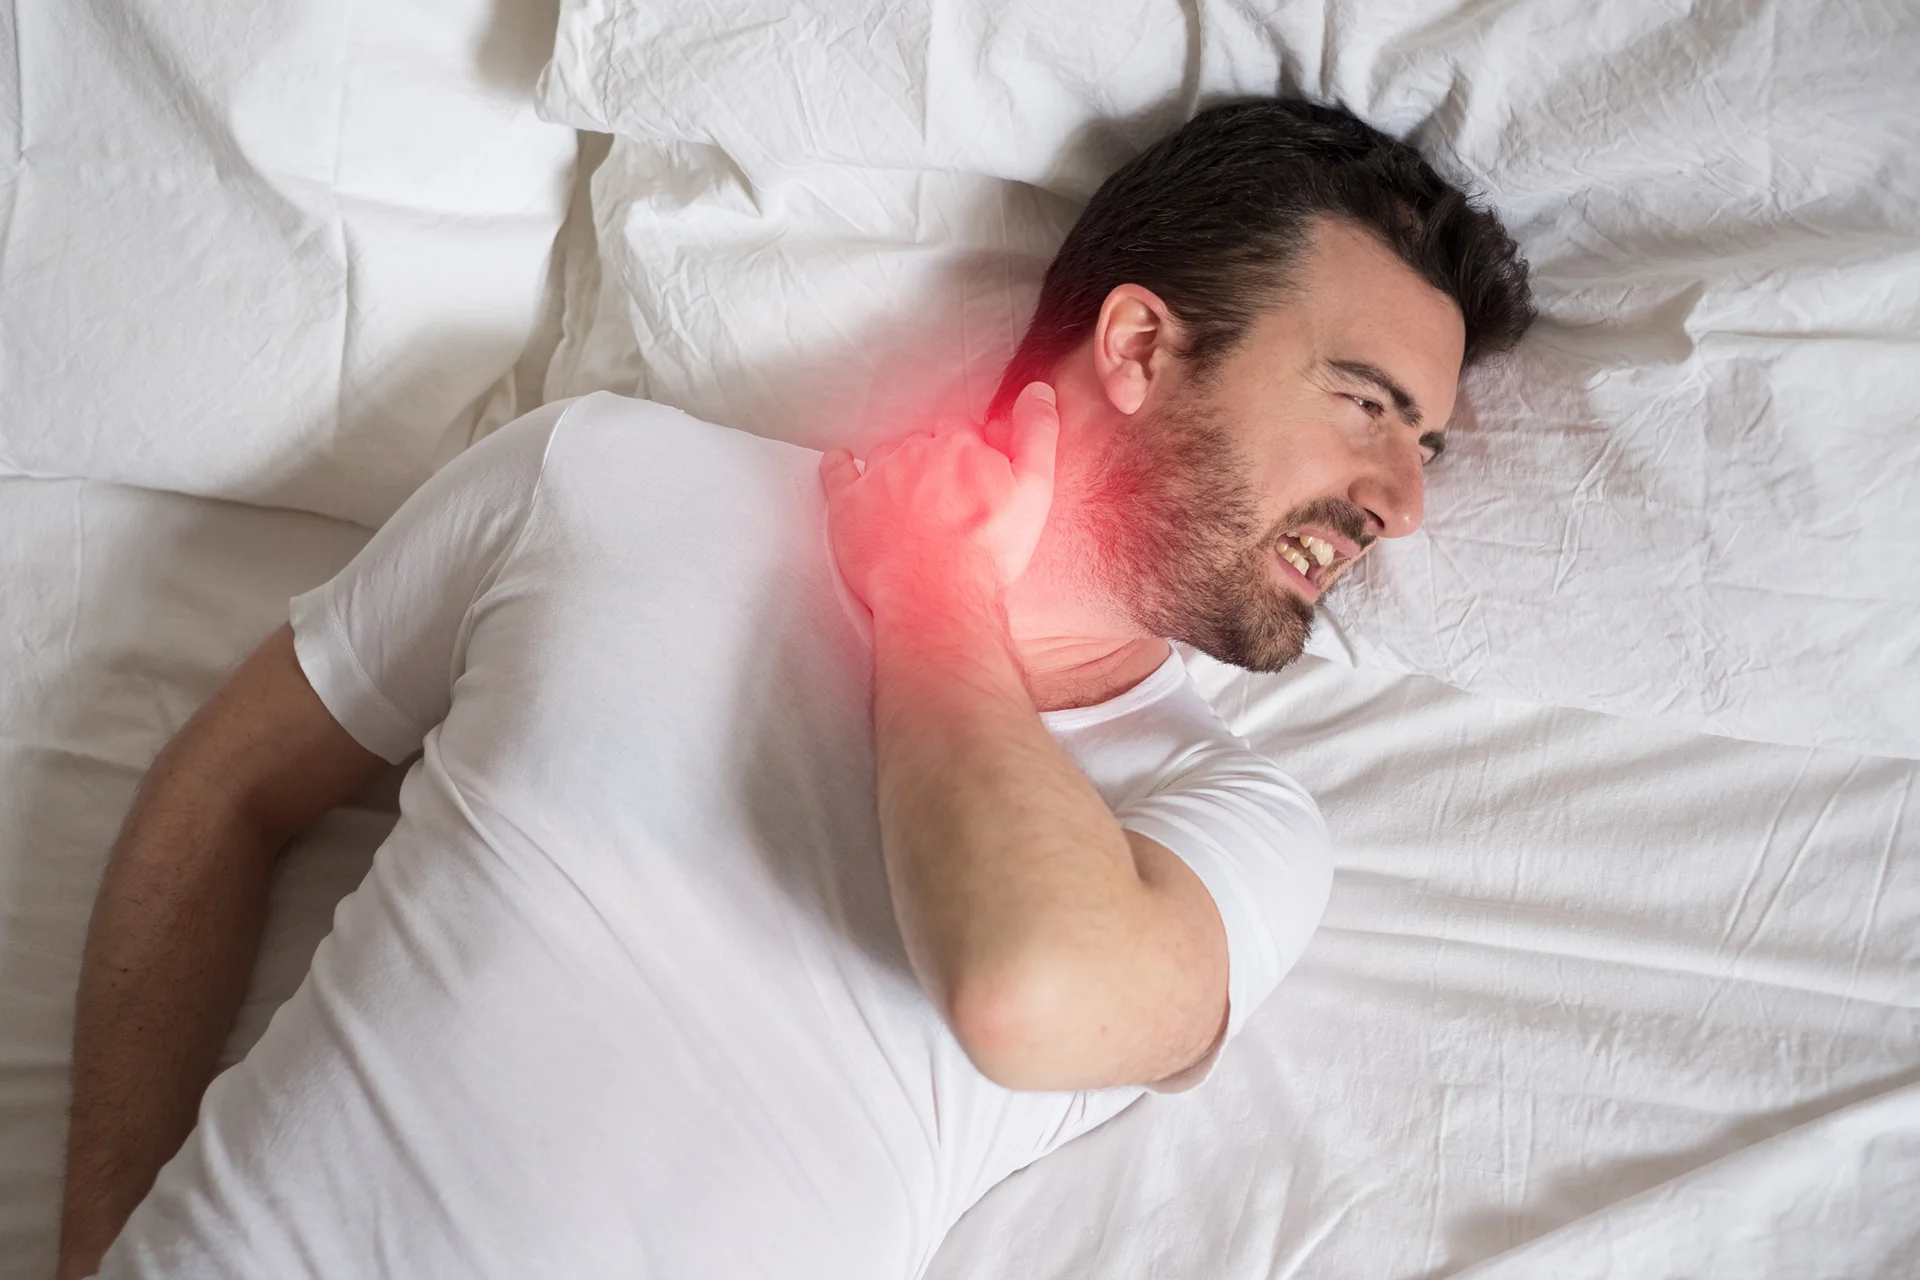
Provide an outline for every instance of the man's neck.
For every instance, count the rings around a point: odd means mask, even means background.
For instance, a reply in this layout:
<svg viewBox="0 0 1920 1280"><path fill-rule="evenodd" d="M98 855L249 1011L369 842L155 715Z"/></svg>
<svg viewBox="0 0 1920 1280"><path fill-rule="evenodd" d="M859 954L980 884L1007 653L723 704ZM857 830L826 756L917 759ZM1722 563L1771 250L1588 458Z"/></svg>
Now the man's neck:
<svg viewBox="0 0 1920 1280"><path fill-rule="evenodd" d="M1163 638L1142 633L1091 566L1102 552L1088 532L1080 511L1088 490L1089 424L1073 412L1078 397L1062 395L1062 430L1053 509L1025 575L1009 590L1006 601L1011 632L1033 699L1043 712L1094 705L1119 695L1149 676L1166 660L1170 647Z"/></svg>
<svg viewBox="0 0 1920 1280"><path fill-rule="evenodd" d="M1171 647L1162 639L1136 639L1116 645L1099 641L1058 637L1044 640L1016 641L1029 690L1038 709L1044 712L1096 705L1121 695L1151 675L1165 661Z"/></svg>

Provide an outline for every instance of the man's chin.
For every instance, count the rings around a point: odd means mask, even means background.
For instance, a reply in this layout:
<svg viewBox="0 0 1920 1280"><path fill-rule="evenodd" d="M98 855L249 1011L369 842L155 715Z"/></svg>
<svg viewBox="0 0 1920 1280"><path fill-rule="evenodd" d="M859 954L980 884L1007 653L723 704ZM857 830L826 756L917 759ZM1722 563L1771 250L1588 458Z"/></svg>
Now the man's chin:
<svg viewBox="0 0 1920 1280"><path fill-rule="evenodd" d="M1213 625L1194 629L1194 634L1175 637L1223 663L1253 672L1266 673L1281 671L1302 656L1315 616L1314 607L1299 596L1289 593L1267 596L1256 605L1236 610L1231 617L1216 620Z"/></svg>

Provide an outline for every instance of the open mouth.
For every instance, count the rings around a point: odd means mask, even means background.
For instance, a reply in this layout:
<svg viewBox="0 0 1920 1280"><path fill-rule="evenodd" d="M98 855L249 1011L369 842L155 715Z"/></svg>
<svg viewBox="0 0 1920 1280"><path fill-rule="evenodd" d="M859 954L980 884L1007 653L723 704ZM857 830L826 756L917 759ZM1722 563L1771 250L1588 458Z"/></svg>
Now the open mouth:
<svg viewBox="0 0 1920 1280"><path fill-rule="evenodd" d="M1282 533L1275 541L1275 551L1282 564L1301 580L1310 596L1317 596L1323 586L1358 553L1359 548L1347 545L1338 535L1319 530L1293 529Z"/></svg>
<svg viewBox="0 0 1920 1280"><path fill-rule="evenodd" d="M1302 575L1312 580L1317 572L1335 560L1335 549L1324 540L1309 533L1290 531L1281 535L1277 542L1277 548L1281 556Z"/></svg>

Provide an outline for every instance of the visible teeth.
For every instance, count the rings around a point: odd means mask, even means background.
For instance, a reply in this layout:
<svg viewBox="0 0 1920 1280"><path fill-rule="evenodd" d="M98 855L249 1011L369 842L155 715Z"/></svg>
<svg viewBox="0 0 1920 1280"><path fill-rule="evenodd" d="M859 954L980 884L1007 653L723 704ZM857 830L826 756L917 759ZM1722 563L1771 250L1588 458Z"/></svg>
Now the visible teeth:
<svg viewBox="0 0 1920 1280"><path fill-rule="evenodd" d="M1297 535L1299 541L1318 563L1323 566L1331 562L1334 557L1334 549L1325 541L1310 535Z"/></svg>
<svg viewBox="0 0 1920 1280"><path fill-rule="evenodd" d="M1279 552L1288 563L1304 576L1310 572L1308 559L1303 553L1290 544L1283 541L1278 544Z"/></svg>

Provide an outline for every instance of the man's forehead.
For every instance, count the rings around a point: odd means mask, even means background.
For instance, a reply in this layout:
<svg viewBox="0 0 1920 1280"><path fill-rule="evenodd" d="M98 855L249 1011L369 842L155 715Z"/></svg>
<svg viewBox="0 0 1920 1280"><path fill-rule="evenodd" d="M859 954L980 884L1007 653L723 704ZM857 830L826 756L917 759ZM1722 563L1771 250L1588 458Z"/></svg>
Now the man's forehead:
<svg viewBox="0 0 1920 1280"><path fill-rule="evenodd" d="M1320 232L1314 253L1281 304L1279 340L1303 344L1294 354L1313 373L1373 386L1410 420L1436 430L1445 427L1457 389L1465 343L1465 325L1456 302L1427 281L1370 233L1335 225Z"/></svg>
<svg viewBox="0 0 1920 1280"><path fill-rule="evenodd" d="M1325 330L1331 342L1385 343L1388 348L1416 347L1431 353L1439 362L1449 364L1456 376L1465 343L1465 325L1457 302L1423 276L1374 233L1350 224L1322 219L1280 303L1308 312L1314 325ZM1345 352L1328 349L1329 357L1379 361L1378 352Z"/></svg>

